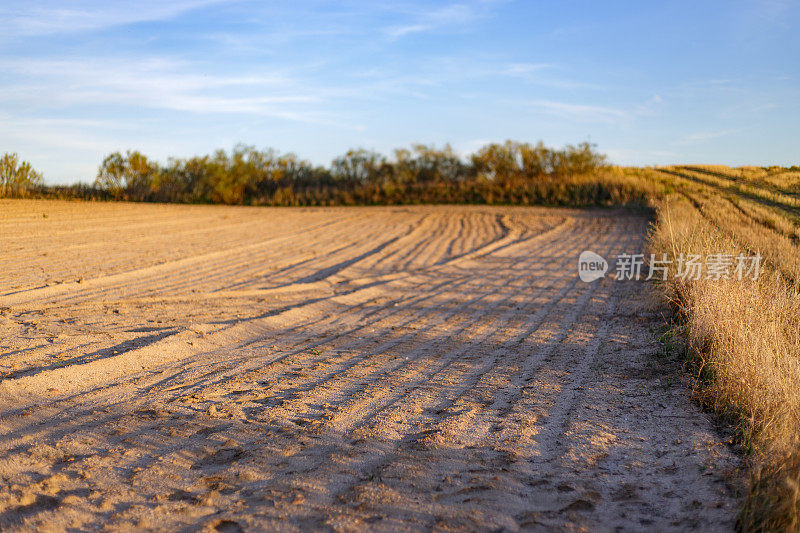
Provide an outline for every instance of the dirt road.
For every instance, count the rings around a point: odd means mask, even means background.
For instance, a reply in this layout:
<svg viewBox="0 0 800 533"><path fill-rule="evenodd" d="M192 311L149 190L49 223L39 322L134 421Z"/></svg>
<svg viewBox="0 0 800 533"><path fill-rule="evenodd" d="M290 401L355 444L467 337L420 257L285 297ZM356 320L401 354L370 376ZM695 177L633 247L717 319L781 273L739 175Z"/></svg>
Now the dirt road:
<svg viewBox="0 0 800 533"><path fill-rule="evenodd" d="M738 463L704 414L693 405L672 368L656 357L655 314L643 283L603 280L586 285L577 278L577 256L587 248L606 256L641 250L648 221L632 213L522 208L442 207L307 209L0 201L0 529L194 529L197 525L219 531L324 529L347 530L692 529L731 529L737 502L727 482Z"/></svg>

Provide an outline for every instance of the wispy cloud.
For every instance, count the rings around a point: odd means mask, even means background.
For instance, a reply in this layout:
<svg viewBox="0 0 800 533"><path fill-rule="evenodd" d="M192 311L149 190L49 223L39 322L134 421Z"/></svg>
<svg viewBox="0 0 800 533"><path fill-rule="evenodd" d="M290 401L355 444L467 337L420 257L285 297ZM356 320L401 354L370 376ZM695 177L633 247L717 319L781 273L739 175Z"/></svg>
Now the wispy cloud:
<svg viewBox="0 0 800 533"><path fill-rule="evenodd" d="M364 99L380 99L391 96L406 95L429 100L433 94L446 90L448 99L461 98L473 99L489 97L478 87L487 82L495 83L499 80L513 84L516 88L526 84L554 88L575 87L580 84L544 73L559 69L558 65L547 63L524 63L508 62L496 57L480 57L442 56L399 68L388 66L375 67L358 74L352 86Z"/></svg>
<svg viewBox="0 0 800 533"><path fill-rule="evenodd" d="M159 58L136 60L113 58L86 60L52 60L0 61L0 72L15 80L0 88L0 96L7 102L29 103L40 108L106 104L197 113L243 113L311 123L324 123L333 121L333 117L321 110L312 111L310 104L323 104L322 93L309 88L285 72L277 72L270 75L215 75L193 72L191 63Z"/></svg>
<svg viewBox="0 0 800 533"><path fill-rule="evenodd" d="M752 31L760 31L780 29L787 29L796 27L792 22L791 11L797 11L799 6L796 0L750 0L744 3L744 8L739 15L739 20L740 28Z"/></svg>
<svg viewBox="0 0 800 533"><path fill-rule="evenodd" d="M30 36L60 33L69 33L108 28L142 22L170 19L188 11L222 2L224 0L186 0L174 2L166 2L155 0L143 0L132 2L110 2L99 5L93 2L26 2L24 7L14 7L0 8L0 17L4 22L4 33L8 36Z"/></svg>
<svg viewBox="0 0 800 533"><path fill-rule="evenodd" d="M615 106L611 105L601 105L585 102L571 102L548 99L516 100L509 100L504 103L514 106L525 107L574 123L595 123L616 126L624 125L629 126L633 124L635 120L656 115L660 112L660 108L664 101L660 95L656 94L644 102L619 104Z"/></svg>
<svg viewBox="0 0 800 533"><path fill-rule="evenodd" d="M486 75L516 77L528 84L543 87L574 90L579 89L607 90L608 86L584 79L569 78L570 70L562 65L550 62L532 62L530 63L508 63L498 68L486 69Z"/></svg>
<svg viewBox="0 0 800 533"><path fill-rule="evenodd" d="M398 38L409 34L423 32L434 28L432 25L420 24L410 24L412 25L396 26L388 28L387 27L386 34L393 38Z"/></svg>
<svg viewBox="0 0 800 533"><path fill-rule="evenodd" d="M108 141L108 132L125 129L125 125L119 121L112 121L77 119L37 119L27 118L23 120L5 116L0 116L0 140L18 142L24 140L48 147L59 146L63 148L79 150L108 150L114 147L113 143Z"/></svg>
<svg viewBox="0 0 800 533"><path fill-rule="evenodd" d="M548 100L533 100L526 102L528 106L549 114L562 118L574 121L585 122L598 122L614 124L630 120L633 116L631 111L613 107L587 104L580 104Z"/></svg>
<svg viewBox="0 0 800 533"><path fill-rule="evenodd" d="M554 68L554 65L549 63L511 63L499 71L501 72L499 73L510 76L521 76L526 77L545 69L550 69Z"/></svg>
<svg viewBox="0 0 800 533"><path fill-rule="evenodd" d="M634 114L638 116L655 116L664 106L664 98L658 94L654 94L650 99L643 103L634 104L632 107Z"/></svg>
<svg viewBox="0 0 800 533"><path fill-rule="evenodd" d="M387 27L384 31L387 37L394 39L417 33L431 32L437 30L458 28L489 14L491 6L488 2L478 2L476 3L462 3L452 4L439 9L431 10L427 8L413 11L408 22Z"/></svg>

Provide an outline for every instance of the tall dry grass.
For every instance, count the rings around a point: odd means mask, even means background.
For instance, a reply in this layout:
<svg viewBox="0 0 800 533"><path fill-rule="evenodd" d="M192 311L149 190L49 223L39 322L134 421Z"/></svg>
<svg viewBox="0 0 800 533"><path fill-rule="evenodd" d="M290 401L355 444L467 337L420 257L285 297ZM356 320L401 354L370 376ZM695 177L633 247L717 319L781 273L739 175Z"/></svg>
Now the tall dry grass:
<svg viewBox="0 0 800 533"><path fill-rule="evenodd" d="M762 252L766 260L765 270L757 280L670 280L662 287L684 324L686 338L700 368L698 394L705 404L739 424L742 440L752 448L754 466L750 490L738 520L738 527L745 531L796 531L800 529L800 297L795 286L800 248L784 234L789 221L782 223L783 230L766 226L739 211L736 205L705 190L691 189L675 182L677 193L661 203L650 238L653 253L667 253L676 258L679 254L744 253Z"/></svg>

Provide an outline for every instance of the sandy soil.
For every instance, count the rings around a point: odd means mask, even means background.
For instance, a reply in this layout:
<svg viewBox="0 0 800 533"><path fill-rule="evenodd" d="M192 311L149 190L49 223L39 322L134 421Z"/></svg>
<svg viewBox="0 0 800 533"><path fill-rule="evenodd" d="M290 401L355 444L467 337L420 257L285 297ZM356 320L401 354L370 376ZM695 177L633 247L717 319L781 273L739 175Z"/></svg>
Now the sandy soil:
<svg viewBox="0 0 800 533"><path fill-rule="evenodd" d="M737 502L730 487L738 462L706 416L692 402L674 367L661 362L652 328L658 322L643 283L604 280L587 285L577 278L576 257L586 248L607 256L640 250L648 222L640 216L612 211L469 207L286 209L0 201L0 529L205 529L213 531L326 529L339 530L731 529Z"/></svg>

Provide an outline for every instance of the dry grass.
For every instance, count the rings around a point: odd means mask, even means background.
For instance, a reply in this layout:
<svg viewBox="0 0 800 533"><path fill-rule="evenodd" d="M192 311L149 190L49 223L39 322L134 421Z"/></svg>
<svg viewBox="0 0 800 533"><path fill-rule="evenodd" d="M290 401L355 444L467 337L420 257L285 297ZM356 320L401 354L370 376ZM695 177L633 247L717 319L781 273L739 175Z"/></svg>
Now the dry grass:
<svg viewBox="0 0 800 533"><path fill-rule="evenodd" d="M664 183L677 193L662 201L651 237L653 253L666 253L676 256L681 253L761 253L766 260L765 271L757 281L722 280L670 281L664 285L665 292L682 319L687 339L697 359L700 378L698 392L704 402L718 412L739 421L743 443L751 447L754 467L750 492L737 522L741 530L797 531L800 527L800 296L796 288L800 275L800 253L796 215L797 198L770 191L776 186L767 182L769 175L745 168L739 177L748 181L747 188L730 188L724 184L725 176L736 176L736 170L725 167L705 167L715 175L698 178L703 174L682 166L655 170L635 170L639 176Z"/></svg>

